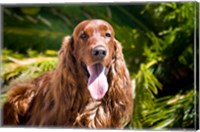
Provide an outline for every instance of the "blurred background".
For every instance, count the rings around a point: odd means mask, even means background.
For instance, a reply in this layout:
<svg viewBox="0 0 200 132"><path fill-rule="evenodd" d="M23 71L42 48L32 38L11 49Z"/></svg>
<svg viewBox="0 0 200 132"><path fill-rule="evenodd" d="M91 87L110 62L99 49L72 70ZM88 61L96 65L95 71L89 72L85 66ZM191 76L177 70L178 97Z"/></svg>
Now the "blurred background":
<svg viewBox="0 0 200 132"><path fill-rule="evenodd" d="M45 72L54 69L57 63L57 52L61 45L63 37L71 34L75 26L81 21L87 19L103 19L109 22L114 28L116 34L116 38L122 43L124 56L132 78L134 98L134 111L131 123L125 127L129 129L194 129L198 127L199 122L199 104L198 85L194 78L199 69L195 64L196 60L198 65L199 47L197 43L199 42L199 29L198 24L199 8L197 3L193 2L176 3L172 2L156 3L103 4L66 4L19 6L5 6L3 9L3 27L2 31L3 37L2 53L1 58L2 64L1 81L1 106L6 99L6 92L9 88L9 86L17 82L21 82L36 77Z"/></svg>

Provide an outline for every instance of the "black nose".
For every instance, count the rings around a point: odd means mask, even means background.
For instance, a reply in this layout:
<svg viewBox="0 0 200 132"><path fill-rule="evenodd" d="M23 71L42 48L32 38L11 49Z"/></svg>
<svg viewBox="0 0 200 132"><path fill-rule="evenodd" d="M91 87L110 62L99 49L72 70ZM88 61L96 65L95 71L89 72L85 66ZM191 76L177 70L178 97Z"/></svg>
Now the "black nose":
<svg viewBox="0 0 200 132"><path fill-rule="evenodd" d="M105 48L106 47L100 46L98 46L92 49L92 56L96 59L102 59L106 56L107 52Z"/></svg>

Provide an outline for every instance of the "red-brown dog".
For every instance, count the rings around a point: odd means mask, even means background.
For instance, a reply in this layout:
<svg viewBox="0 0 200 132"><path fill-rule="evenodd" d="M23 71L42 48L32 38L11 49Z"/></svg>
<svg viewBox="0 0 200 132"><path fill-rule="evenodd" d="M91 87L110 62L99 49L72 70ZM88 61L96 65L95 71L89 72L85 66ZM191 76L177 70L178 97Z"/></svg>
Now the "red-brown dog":
<svg viewBox="0 0 200 132"><path fill-rule="evenodd" d="M132 94L131 82L127 68L124 59L120 43L115 38L112 26L108 23L102 20L85 20L75 27L72 37L65 37L59 53L59 62L57 68L53 71L48 72L31 81L14 85L8 92L7 100L3 107L3 125L18 125L41 126L55 126L78 127L101 128L121 128L131 120L132 116L133 103Z"/></svg>

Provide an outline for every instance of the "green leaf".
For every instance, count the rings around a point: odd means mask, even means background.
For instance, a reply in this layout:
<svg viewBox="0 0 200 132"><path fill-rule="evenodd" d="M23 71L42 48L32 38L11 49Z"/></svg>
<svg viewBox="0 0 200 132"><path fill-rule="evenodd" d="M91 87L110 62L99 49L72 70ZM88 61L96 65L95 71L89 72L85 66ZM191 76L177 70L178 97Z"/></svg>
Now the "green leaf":
<svg viewBox="0 0 200 132"><path fill-rule="evenodd" d="M160 122L151 128L156 129L161 129L165 128L171 124L175 119L173 118L169 119L168 119Z"/></svg>

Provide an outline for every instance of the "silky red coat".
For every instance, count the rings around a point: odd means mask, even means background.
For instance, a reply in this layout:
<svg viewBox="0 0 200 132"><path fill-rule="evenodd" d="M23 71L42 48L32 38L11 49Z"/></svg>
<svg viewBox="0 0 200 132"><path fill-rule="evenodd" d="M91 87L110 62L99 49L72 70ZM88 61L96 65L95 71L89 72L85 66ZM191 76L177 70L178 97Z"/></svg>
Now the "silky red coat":
<svg viewBox="0 0 200 132"><path fill-rule="evenodd" d="M3 107L3 125L15 126L18 125L56 127L75 127L98 128L122 128L132 119L133 103L131 81L124 59L120 43L115 38L112 26L108 23L102 20L85 20L76 26L72 35L64 38L62 46L59 52L59 61L55 70L46 73L32 80L26 82L13 85L9 90L7 94L7 100ZM93 50L96 46L101 46L105 51L104 57L94 57ZM97 65L105 70L100 70L96 67ZM89 67L91 67L95 70L89 72ZM95 82L87 82L92 79L97 81Z"/></svg>

